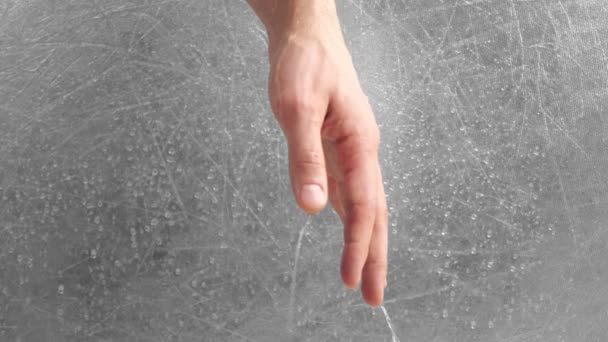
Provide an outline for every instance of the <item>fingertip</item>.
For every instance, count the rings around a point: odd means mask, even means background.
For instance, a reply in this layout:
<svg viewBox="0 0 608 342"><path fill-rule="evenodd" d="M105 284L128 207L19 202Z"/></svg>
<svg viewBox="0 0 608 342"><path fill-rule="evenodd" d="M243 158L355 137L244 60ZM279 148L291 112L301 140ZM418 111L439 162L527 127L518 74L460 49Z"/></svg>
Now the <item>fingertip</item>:
<svg viewBox="0 0 608 342"><path fill-rule="evenodd" d="M345 272L344 269L341 273L342 280L345 286L348 290L354 291L357 287L359 284L359 280L355 277L351 276L348 272Z"/></svg>
<svg viewBox="0 0 608 342"><path fill-rule="evenodd" d="M384 291L386 287L384 280L378 279L375 279L367 281L363 281L361 288L362 294L364 299L366 303L372 307L377 307L383 304L384 296Z"/></svg>
<svg viewBox="0 0 608 342"><path fill-rule="evenodd" d="M316 184L304 184L301 188L298 194L298 201L301 208L305 211L310 214L314 214L322 210L325 206L327 202L327 195L320 185Z"/></svg>
<svg viewBox="0 0 608 342"><path fill-rule="evenodd" d="M341 276L342 280L346 287L351 289L355 289L359 284L361 280L361 267L357 267L351 258L348 257L346 251L343 255L341 266Z"/></svg>

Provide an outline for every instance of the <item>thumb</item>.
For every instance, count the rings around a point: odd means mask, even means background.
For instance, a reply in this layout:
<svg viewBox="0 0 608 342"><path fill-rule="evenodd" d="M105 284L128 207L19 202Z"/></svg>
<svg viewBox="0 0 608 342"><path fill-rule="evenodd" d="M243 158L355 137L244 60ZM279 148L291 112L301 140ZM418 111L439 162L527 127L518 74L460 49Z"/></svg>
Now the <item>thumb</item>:
<svg viewBox="0 0 608 342"><path fill-rule="evenodd" d="M285 118L281 124L288 142L289 166L289 170L292 187L298 205L309 214L315 214L324 208L327 202L327 179L324 154L321 137L321 128L324 116L317 116L313 113L294 113L296 114Z"/></svg>

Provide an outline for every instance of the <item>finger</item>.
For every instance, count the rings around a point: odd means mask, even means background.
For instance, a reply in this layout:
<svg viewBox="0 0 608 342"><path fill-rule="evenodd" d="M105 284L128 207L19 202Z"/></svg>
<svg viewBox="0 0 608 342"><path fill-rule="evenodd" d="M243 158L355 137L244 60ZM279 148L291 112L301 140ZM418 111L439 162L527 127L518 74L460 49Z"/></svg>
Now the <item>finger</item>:
<svg viewBox="0 0 608 342"><path fill-rule="evenodd" d="M328 192L329 200L338 216L339 216L342 223L344 224L346 215L345 216L345 211L342 203L341 198L339 186L336 180L331 177L328 177Z"/></svg>
<svg viewBox="0 0 608 342"><path fill-rule="evenodd" d="M352 135L336 142L337 153L342 170L343 181L341 185L342 201L346 216L345 221L344 238L345 242L342 259L341 272L344 283L351 288L356 287L361 278L361 272L368 255L369 246L376 214L377 189L376 170L377 159L375 149L372 142L364 136Z"/></svg>
<svg viewBox="0 0 608 342"><path fill-rule="evenodd" d="M387 260L388 248L388 213L383 183L380 169L378 166L378 185L377 210L367 259L364 266L362 276L362 294L367 303L373 307L381 305L383 301L384 294L384 290L387 285L387 270L388 264Z"/></svg>
<svg viewBox="0 0 608 342"><path fill-rule="evenodd" d="M289 170L293 191L299 206L307 212L313 214L323 209L327 201L327 177L325 167L325 159L321 139L321 128L324 116L307 110L303 110L298 106L292 107L292 113L281 123L288 142Z"/></svg>

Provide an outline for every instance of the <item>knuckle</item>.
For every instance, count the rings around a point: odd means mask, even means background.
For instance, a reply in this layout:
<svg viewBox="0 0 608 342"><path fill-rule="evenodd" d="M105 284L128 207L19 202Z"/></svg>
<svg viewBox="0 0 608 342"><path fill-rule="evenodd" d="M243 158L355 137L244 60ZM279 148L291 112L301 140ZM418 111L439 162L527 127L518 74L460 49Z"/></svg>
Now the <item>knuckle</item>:
<svg viewBox="0 0 608 342"><path fill-rule="evenodd" d="M316 151L310 150L300 151L296 158L294 162L294 167L297 169L303 169L318 168L323 167L324 163L324 156L320 153Z"/></svg>
<svg viewBox="0 0 608 342"><path fill-rule="evenodd" d="M368 146L361 146L350 148L343 149L339 157L340 167L344 178L348 180L355 180L359 173L363 163L368 163L376 152L372 146L366 145Z"/></svg>
<svg viewBox="0 0 608 342"><path fill-rule="evenodd" d="M352 222L357 222L361 221L361 218L372 214L374 209L373 200L371 196L366 196L361 198L356 199L350 198L345 199L345 209Z"/></svg>
<svg viewBox="0 0 608 342"><path fill-rule="evenodd" d="M367 261L366 260L365 268L368 269L372 268L373 269L377 271L379 271L383 273L386 273L388 269L388 265L387 262L380 258L373 257L369 257Z"/></svg>
<svg viewBox="0 0 608 342"><path fill-rule="evenodd" d="M345 244L349 245L352 249L352 247L361 246L360 248L363 248L363 241L362 237L357 234L353 234L352 232L345 232L344 236Z"/></svg>
<svg viewBox="0 0 608 342"><path fill-rule="evenodd" d="M284 95L277 99L277 103L275 104L277 112L283 117L292 116L308 115L311 113L315 112L316 108L315 102L311 96L295 95L290 94L288 95Z"/></svg>
<svg viewBox="0 0 608 342"><path fill-rule="evenodd" d="M345 245L351 253L358 255L365 255L367 256L369 248L369 241L366 241L363 235L350 232L345 232L344 237L344 241Z"/></svg>
<svg viewBox="0 0 608 342"><path fill-rule="evenodd" d="M378 148L380 140L380 134L378 126L373 122L368 124L358 121L344 124L344 134L342 139L338 139L338 143L344 144L346 148L354 153L367 152L375 152Z"/></svg>

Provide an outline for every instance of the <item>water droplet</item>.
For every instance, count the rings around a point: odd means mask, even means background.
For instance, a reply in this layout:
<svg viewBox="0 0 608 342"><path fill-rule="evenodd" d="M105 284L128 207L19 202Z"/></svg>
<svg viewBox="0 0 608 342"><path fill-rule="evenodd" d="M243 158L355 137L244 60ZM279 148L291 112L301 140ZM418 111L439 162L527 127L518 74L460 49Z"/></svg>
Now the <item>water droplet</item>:
<svg viewBox="0 0 608 342"><path fill-rule="evenodd" d="M152 227L153 226L154 227L158 225L159 224L159 220L157 218L153 218L150 223Z"/></svg>

